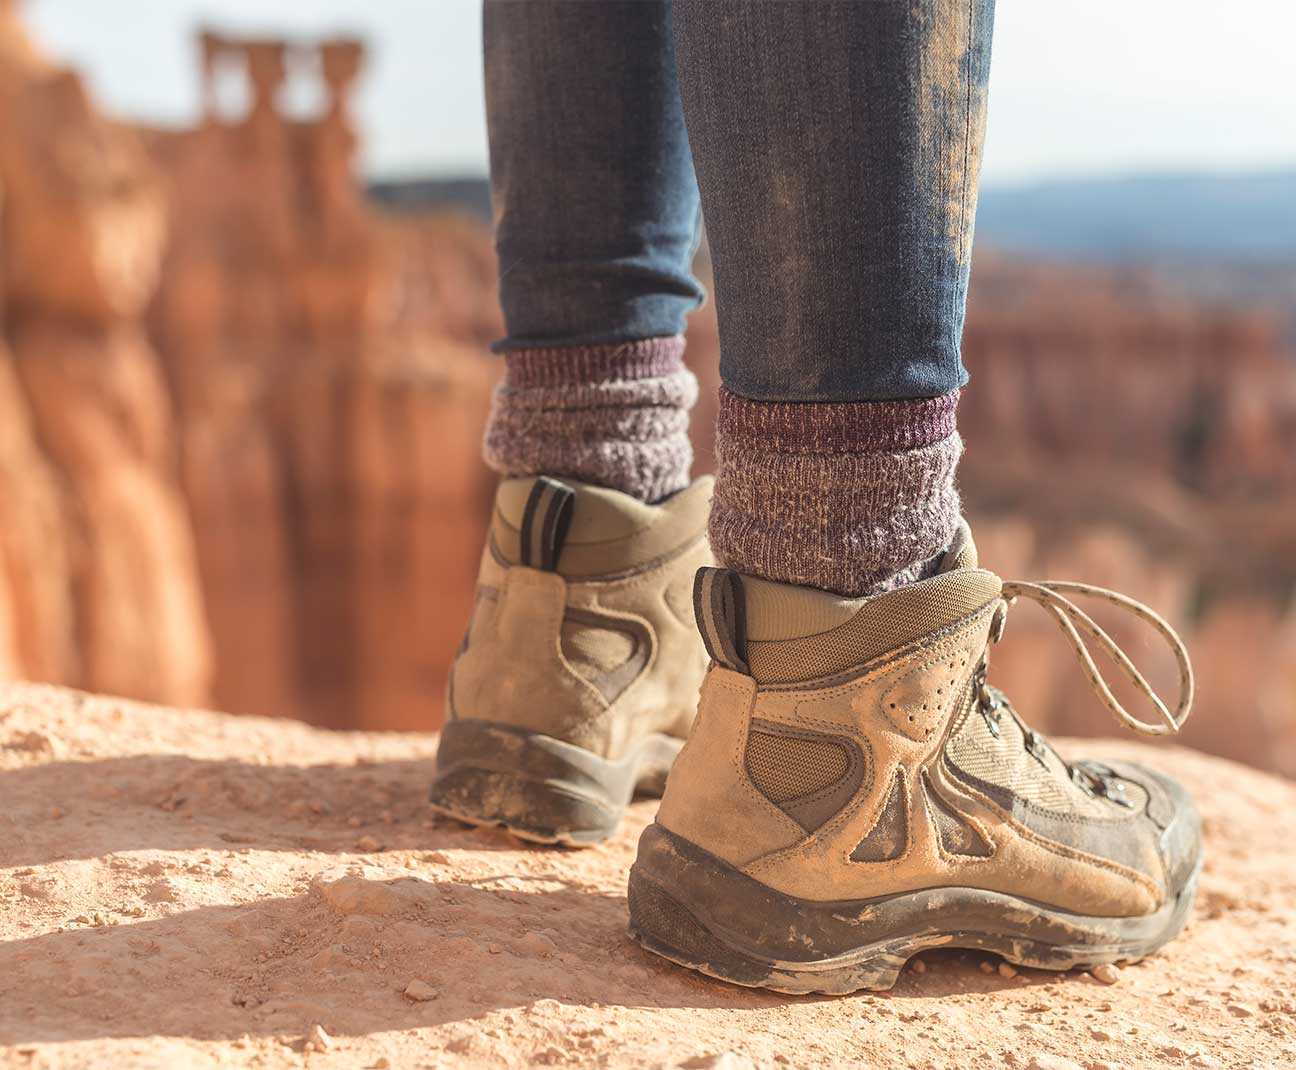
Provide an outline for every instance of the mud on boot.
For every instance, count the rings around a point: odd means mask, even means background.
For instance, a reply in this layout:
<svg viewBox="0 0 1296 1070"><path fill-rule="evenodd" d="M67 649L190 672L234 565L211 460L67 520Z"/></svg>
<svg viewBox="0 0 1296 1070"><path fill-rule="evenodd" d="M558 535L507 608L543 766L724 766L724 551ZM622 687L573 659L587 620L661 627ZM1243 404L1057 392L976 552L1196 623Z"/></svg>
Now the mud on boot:
<svg viewBox="0 0 1296 1070"><path fill-rule="evenodd" d="M1126 763L1065 762L987 680L988 647L1000 638L1009 602L1028 597L1050 609L1071 639L1104 704L1128 725L1156 735L1179 727L1192 701L1192 673L1181 642L1159 617L1123 596L1083 585L1007 583L979 567L966 525L935 577L881 595L855 600L704 568L696 581L697 619L713 661L702 689L698 721L671 774L657 819L643 834L629 881L630 933L650 951L717 978L794 994L890 988L908 957L928 947L983 948L1019 965L1056 970L1141 958L1159 948L1182 929L1194 898L1201 853L1198 816L1183 789L1159 774ZM1137 615L1167 640L1181 667L1181 700L1172 714L1105 633L1067 595L1099 597ZM1088 644L1101 648L1159 713L1160 722L1141 723L1116 701L1098 671Z"/></svg>
<svg viewBox="0 0 1296 1070"><path fill-rule="evenodd" d="M658 505L648 505L613 490L541 477L504 481L498 491L470 624L452 670L431 803L435 810L469 824L501 826L529 841L577 845L599 842L612 834L635 791L659 794L692 720L707 657L693 622L691 595L694 572L711 560L704 535L712 481L704 478Z"/></svg>

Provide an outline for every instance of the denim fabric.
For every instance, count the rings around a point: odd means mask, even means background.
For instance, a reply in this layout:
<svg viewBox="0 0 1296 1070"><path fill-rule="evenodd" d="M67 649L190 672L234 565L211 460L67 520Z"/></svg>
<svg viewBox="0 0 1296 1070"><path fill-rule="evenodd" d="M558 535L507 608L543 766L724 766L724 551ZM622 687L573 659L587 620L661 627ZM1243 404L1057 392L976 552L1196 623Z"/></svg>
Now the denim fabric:
<svg viewBox="0 0 1296 1070"><path fill-rule="evenodd" d="M701 303L705 292L690 271L698 237L699 205L674 63L668 4L652 0L484 0L485 85L501 299L508 334L496 350L606 343L681 334L686 314Z"/></svg>
<svg viewBox="0 0 1296 1070"><path fill-rule="evenodd" d="M966 383L960 350L986 104L994 0L628 0L486 0L487 96L506 338L500 348L575 344L674 334L701 294L689 271L697 199L683 115L712 247L724 385L740 397L776 401L858 401L938 396Z"/></svg>

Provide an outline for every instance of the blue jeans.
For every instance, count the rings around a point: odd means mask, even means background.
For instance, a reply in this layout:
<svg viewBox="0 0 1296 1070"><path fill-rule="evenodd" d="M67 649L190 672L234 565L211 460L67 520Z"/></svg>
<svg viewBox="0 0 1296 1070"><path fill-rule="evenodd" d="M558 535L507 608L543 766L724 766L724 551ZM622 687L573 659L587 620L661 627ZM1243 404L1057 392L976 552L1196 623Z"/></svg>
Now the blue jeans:
<svg viewBox="0 0 1296 1070"><path fill-rule="evenodd" d="M724 384L735 394L759 401L850 401L934 397L966 383L960 352L988 83L994 0L484 0L486 92L501 295L507 332L497 349L596 344L676 334L704 294L691 272L701 200L712 255Z"/></svg>

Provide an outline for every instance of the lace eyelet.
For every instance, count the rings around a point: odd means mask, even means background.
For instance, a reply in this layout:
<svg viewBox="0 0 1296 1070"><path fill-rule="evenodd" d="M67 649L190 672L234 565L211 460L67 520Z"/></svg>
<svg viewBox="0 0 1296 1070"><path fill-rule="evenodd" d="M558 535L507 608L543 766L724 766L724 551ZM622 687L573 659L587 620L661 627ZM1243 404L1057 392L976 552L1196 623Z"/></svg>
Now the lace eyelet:
<svg viewBox="0 0 1296 1070"><path fill-rule="evenodd" d="M1047 767L1047 761L1048 749L1039 734L1029 729L1024 736L1025 748L1030 755L1043 766Z"/></svg>
<svg viewBox="0 0 1296 1070"><path fill-rule="evenodd" d="M1090 798L1097 798L1099 794L1094 779L1081 768L1073 766L1069 768L1070 780Z"/></svg>
<svg viewBox="0 0 1296 1070"><path fill-rule="evenodd" d="M1124 783L1118 780L1111 780L1103 779L1103 797L1112 802L1128 809L1133 809L1134 805L1126 795Z"/></svg>
<svg viewBox="0 0 1296 1070"><path fill-rule="evenodd" d="M1125 783L1109 767L1096 763L1086 763L1069 767L1072 781L1092 798L1101 798L1128 809L1134 809L1134 803L1126 796Z"/></svg>

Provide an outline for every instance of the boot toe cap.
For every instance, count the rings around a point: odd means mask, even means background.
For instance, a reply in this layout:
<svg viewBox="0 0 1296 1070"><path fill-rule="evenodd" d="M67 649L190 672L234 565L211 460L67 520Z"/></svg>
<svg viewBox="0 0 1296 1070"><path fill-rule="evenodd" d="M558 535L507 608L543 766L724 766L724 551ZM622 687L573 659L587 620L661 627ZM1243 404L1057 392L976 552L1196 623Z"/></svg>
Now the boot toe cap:
<svg viewBox="0 0 1296 1070"><path fill-rule="evenodd" d="M1199 812L1191 796L1178 782L1163 774L1143 766L1130 763L1112 763L1119 775L1141 786L1147 794L1146 817L1156 829L1158 851L1165 869L1167 889L1170 895L1177 895L1197 868L1202 852L1201 821Z"/></svg>

